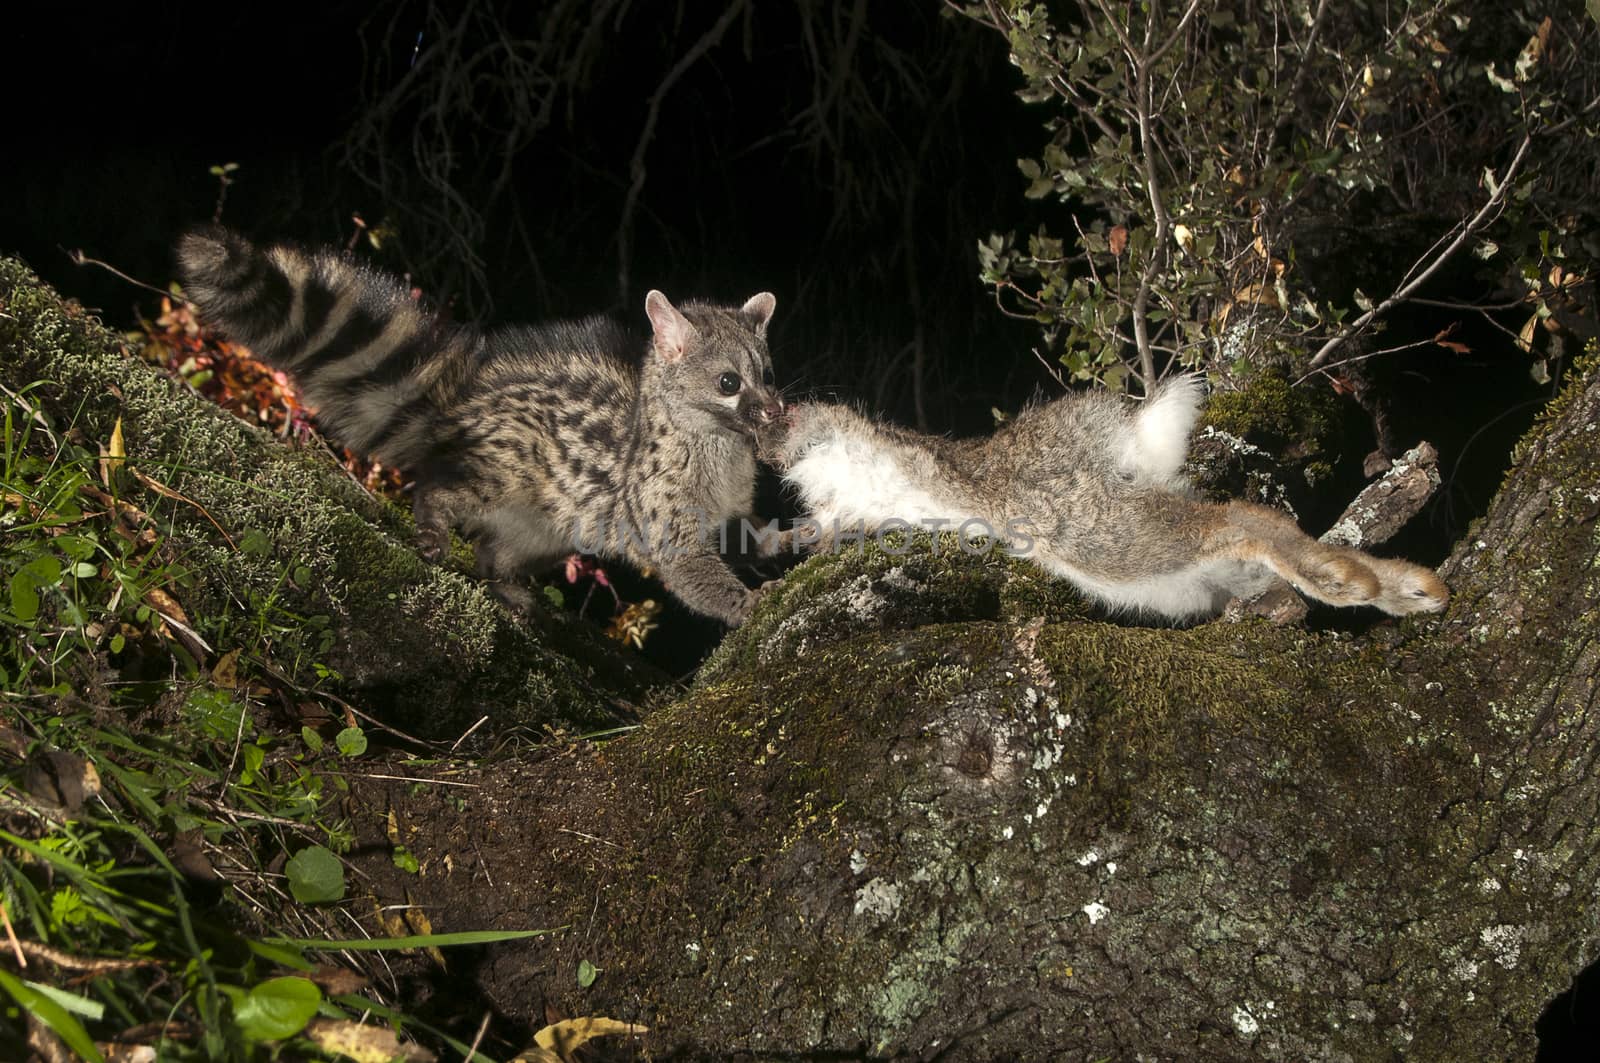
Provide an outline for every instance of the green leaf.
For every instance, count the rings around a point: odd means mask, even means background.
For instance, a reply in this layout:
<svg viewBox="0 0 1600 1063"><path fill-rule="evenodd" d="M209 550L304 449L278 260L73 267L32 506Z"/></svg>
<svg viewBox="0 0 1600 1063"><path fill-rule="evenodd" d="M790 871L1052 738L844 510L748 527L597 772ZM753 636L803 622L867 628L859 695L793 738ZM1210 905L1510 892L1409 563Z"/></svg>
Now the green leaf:
<svg viewBox="0 0 1600 1063"><path fill-rule="evenodd" d="M564 596L561 590L553 585L546 585L542 589L544 595L554 609L560 609L564 607Z"/></svg>
<svg viewBox="0 0 1600 1063"><path fill-rule="evenodd" d="M70 1014L78 1015L94 1021L104 1018L105 1007L103 1003L29 980L23 980L29 988L49 998Z"/></svg>
<svg viewBox="0 0 1600 1063"><path fill-rule="evenodd" d="M397 846L392 855L392 860L396 867L410 874L417 874L421 868L415 856L404 846Z"/></svg>
<svg viewBox="0 0 1600 1063"><path fill-rule="evenodd" d="M319 845L313 845L301 850L284 865L291 892L297 902L307 904L330 902L340 900L345 894L343 869L337 857L328 849Z"/></svg>
<svg viewBox="0 0 1600 1063"><path fill-rule="evenodd" d="M282 945L253 940L249 940L245 943L251 952L281 967L308 972L314 971L317 966L305 958L298 949Z"/></svg>
<svg viewBox="0 0 1600 1063"><path fill-rule="evenodd" d="M598 970L589 960L585 959L579 962L577 973L577 980L579 987L588 988L595 982Z"/></svg>
<svg viewBox="0 0 1600 1063"><path fill-rule="evenodd" d="M13 575L10 584L11 611L18 621L24 623L32 621L37 615L39 607L39 598L34 580L26 571L19 571Z"/></svg>
<svg viewBox="0 0 1600 1063"><path fill-rule="evenodd" d="M81 1058L96 1063L103 1063L104 1058L83 1026L56 1001L32 988L9 972L0 968L0 989L4 990L27 1012L35 1016L57 1036L64 1044Z"/></svg>
<svg viewBox="0 0 1600 1063"><path fill-rule="evenodd" d="M272 547L271 539L263 532L258 529L251 529L246 531L239 541L239 551L247 555L263 555L269 553Z"/></svg>
<svg viewBox="0 0 1600 1063"><path fill-rule="evenodd" d="M54 546L64 552L67 556L75 561L85 561L92 557L95 551L95 544L93 540L83 535L65 534L54 539Z"/></svg>
<svg viewBox="0 0 1600 1063"><path fill-rule="evenodd" d="M265 750L257 745L247 745L242 749L244 763L240 778L241 783L245 785L251 784L259 774L264 762Z"/></svg>
<svg viewBox="0 0 1600 1063"><path fill-rule="evenodd" d="M321 990L307 978L286 976L271 979L252 988L235 1007L235 1019L242 1033L251 1040L262 1041L282 1040L300 1032L317 1012L322 1000Z"/></svg>
<svg viewBox="0 0 1600 1063"><path fill-rule="evenodd" d="M324 742L321 736L312 728L308 726L303 726L301 732L302 741L313 754L318 753L324 748Z"/></svg>
<svg viewBox="0 0 1600 1063"><path fill-rule="evenodd" d="M341 730L336 737L335 744L340 753L347 757L356 757L362 755L367 749L367 739L361 727L348 727Z"/></svg>
<svg viewBox="0 0 1600 1063"><path fill-rule="evenodd" d="M60 582L62 571L61 564L56 558L49 556L42 556L30 562L19 570L19 574L27 573L42 587L52 586Z"/></svg>

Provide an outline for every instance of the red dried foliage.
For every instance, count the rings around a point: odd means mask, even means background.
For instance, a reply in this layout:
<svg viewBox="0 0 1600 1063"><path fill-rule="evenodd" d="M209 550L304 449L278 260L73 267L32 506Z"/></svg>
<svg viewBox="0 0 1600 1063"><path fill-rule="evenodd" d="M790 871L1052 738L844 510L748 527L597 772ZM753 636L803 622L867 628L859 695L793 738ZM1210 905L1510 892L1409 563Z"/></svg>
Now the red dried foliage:
<svg viewBox="0 0 1600 1063"><path fill-rule="evenodd" d="M153 321L141 319L140 332L136 337L142 359L160 366L204 396L239 417L282 436L304 442L316 437L313 410L302 403L291 378L255 359L247 348L223 339L200 322L189 304L173 297L163 297L160 315ZM369 492L397 499L404 494L405 481L399 471L330 445L345 467Z"/></svg>

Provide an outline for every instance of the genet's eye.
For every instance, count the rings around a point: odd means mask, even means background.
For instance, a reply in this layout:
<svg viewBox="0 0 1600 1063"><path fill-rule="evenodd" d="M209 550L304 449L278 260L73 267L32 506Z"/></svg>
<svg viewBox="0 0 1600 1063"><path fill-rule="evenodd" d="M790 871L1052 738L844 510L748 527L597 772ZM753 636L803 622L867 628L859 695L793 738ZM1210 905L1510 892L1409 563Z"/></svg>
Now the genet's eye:
<svg viewBox="0 0 1600 1063"><path fill-rule="evenodd" d="M763 370L762 379L763 385L770 388L775 384L775 376L773 371L769 366Z"/></svg>
<svg viewBox="0 0 1600 1063"><path fill-rule="evenodd" d="M742 384L741 378L734 372L726 372L719 378L718 385L720 392L724 395L731 396L736 394L740 391Z"/></svg>

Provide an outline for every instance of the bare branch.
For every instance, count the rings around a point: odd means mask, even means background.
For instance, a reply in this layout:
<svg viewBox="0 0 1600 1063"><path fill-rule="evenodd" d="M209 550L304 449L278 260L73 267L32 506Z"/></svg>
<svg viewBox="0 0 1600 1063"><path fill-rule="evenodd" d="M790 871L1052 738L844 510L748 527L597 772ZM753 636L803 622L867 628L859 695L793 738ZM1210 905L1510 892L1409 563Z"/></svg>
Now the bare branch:
<svg viewBox="0 0 1600 1063"><path fill-rule="evenodd" d="M1337 348L1362 331L1380 316L1407 300L1444 266L1472 237L1486 226L1501 209L1532 143L1533 132L1526 133L1517 151L1489 198L1477 212L1463 224L1449 244L1424 266L1427 255L1413 264L1407 273L1408 280L1395 292L1334 335L1318 350L1309 363L1310 368L1321 366Z"/></svg>

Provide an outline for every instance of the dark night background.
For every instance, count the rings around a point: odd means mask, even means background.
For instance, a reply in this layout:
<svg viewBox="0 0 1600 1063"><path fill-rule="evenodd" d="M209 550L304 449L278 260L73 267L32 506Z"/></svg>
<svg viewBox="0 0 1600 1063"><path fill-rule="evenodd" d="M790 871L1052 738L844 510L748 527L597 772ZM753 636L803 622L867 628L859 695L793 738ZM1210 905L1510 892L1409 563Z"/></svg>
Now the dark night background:
<svg viewBox="0 0 1600 1063"><path fill-rule="evenodd" d="M765 288L779 297L772 338L780 379L794 391L836 394L931 431L982 432L1001 411L1059 389L1034 351L1038 330L1001 315L977 278L976 242L991 232L1065 226L1062 205L1025 199L1015 159L1038 151L1048 108L1020 103L1002 37L919 0L748 5L716 34L726 3L636 4L612 0L592 5L543 4L459 6L441 20L428 4L255 6L70 4L12 15L0 47L9 159L0 171L0 245L117 327L154 308L154 295L66 256L75 249L161 288L171 279L174 235L213 214L219 188L210 166L238 163L222 218L252 236L347 244L354 214L394 232L374 257L462 317L500 322L611 311L639 323L643 290L738 300ZM1437 349L1383 360L1404 444L1425 436L1439 446L1451 484L1402 547L1434 563L1485 504L1542 394L1500 339L1468 324L1462 335L1475 354L1451 358ZM480 65L452 109L428 113L445 38L469 53L502 31L546 47L523 65L523 89L505 90L505 66ZM1372 442L1357 422L1341 479L1302 516L1311 527L1330 520L1360 485L1359 458ZM644 178L623 221L650 100L676 65L711 33L714 39L662 94L658 120L639 155ZM417 175L441 143L465 211ZM1421 314L1395 321L1389 343L1438 331L1452 316ZM1385 253L1374 269L1410 260Z"/></svg>
<svg viewBox="0 0 1600 1063"><path fill-rule="evenodd" d="M5 147L0 163L0 252L19 254L45 279L119 328L152 311L158 298L98 268L74 266L66 253L75 249L159 288L172 279L171 242L187 226L211 218L219 189L211 165L238 163L222 219L250 235L325 244L350 242L353 212L395 231L375 257L460 316L505 321L612 311L640 323L644 290L736 300L766 288L779 298L771 339L780 378L802 392L824 390L933 431L975 432L1055 383L1034 353L1038 331L1001 315L979 282L975 243L993 231L1030 230L1059 204L1027 202L1015 160L1042 144L1044 113L1020 102L1002 38L923 2L750 4L663 95L631 219L622 219L652 93L729 7L729 3L612 3L503 5L509 35L550 43L548 79L538 91L504 94L487 71L464 109L445 116L456 179L481 229L461 228L455 208L416 175L417 148L434 130L418 97L402 98L375 120L375 103L400 90L414 67L437 62L441 26L426 4L61 4L8 11L0 35ZM1467 326L1460 335L1475 353L1454 358L1434 349L1386 361L1404 444L1425 437L1439 445L1449 486L1394 550L1434 564L1486 505L1518 438L1546 394L1491 336ZM1357 490L1370 435L1356 416L1340 476L1304 521L1319 531ZM1397 321L1390 343L1437 331L1450 319L1425 313ZM517 128L507 113L549 104L545 119ZM488 23L461 19L462 34L493 39ZM918 364L925 387L920 411L911 385ZM515 144L513 165L501 171L504 144Z"/></svg>
<svg viewBox="0 0 1600 1063"><path fill-rule="evenodd" d="M0 175L0 246L20 254L47 279L120 324L150 298L100 270L73 267L64 252L75 248L159 287L170 278L173 235L211 216L219 187L208 167L230 161L240 165L222 218L251 235L344 244L354 212L397 233L377 257L462 315L509 321L610 310L639 319L644 289L739 300L762 288L778 294L774 349L786 380L842 388L910 421L909 346L920 339L927 367L927 425L984 428L992 405L1015 406L1048 378L1028 350L1036 334L999 316L977 282L975 241L1027 219L1014 160L1039 140L1039 116L1017 101L1002 39L929 4L902 0L860 9L813 4L807 28L797 8L777 4L743 16L665 92L627 242L628 292L620 289L620 220L649 98L678 57L712 27L723 7L705 3L634 5L601 22L585 68L581 82L516 97L530 109L552 99L552 117L520 146L508 184L472 203L484 212L482 238L455 256L412 219L437 198L400 181L374 188L370 159L346 155L365 105L393 89L436 43L424 5L210 6L179 4L63 5L12 28L0 46L11 112L7 120L11 160ZM476 106L483 134L461 135L454 179L469 200L489 183L472 172L500 152L510 99L485 89ZM508 29L530 39L566 32L544 5L509 5ZM413 105L400 108L378 138L402 158L425 123ZM819 62L848 63L849 81L819 82Z"/></svg>

